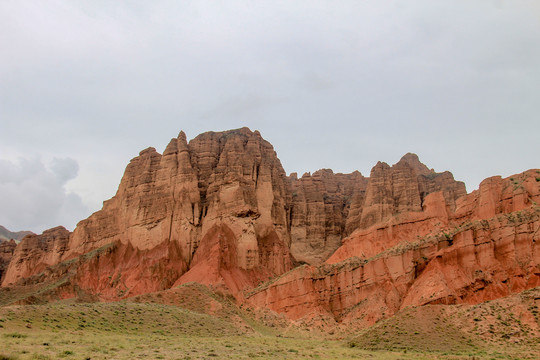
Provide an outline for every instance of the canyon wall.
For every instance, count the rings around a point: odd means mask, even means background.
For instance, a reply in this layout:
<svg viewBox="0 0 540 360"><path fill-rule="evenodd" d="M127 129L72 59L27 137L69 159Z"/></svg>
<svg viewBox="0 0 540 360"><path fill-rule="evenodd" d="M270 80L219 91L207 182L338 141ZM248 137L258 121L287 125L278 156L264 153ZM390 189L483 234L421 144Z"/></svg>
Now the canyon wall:
<svg viewBox="0 0 540 360"><path fill-rule="evenodd" d="M15 241L13 239L9 240L0 240L0 284L4 274L13 256L13 254L17 245Z"/></svg>
<svg viewBox="0 0 540 360"><path fill-rule="evenodd" d="M255 289L248 294L248 302L257 307L266 307L295 319L304 319L316 316L325 316L339 322L360 322L364 327L391 315L406 306L432 304L477 303L501 297L540 285L540 206L540 170L531 170L506 179L495 177L487 179L480 184L480 189L458 199L453 206L448 206L448 195L443 191L425 196L423 211L402 213L369 228L355 230L323 265L297 268L272 281Z"/></svg>
<svg viewBox="0 0 540 360"><path fill-rule="evenodd" d="M3 241L0 245L2 287L29 287L58 288L51 296L112 300L163 290L193 281L233 295L239 302L256 307L266 307L295 319L323 316L338 322L359 322L365 325L391 315L405 306L438 303L480 302L539 285L538 234L540 170L531 170L506 179L495 177L484 180L477 191L467 194L463 183L455 180L450 172L438 173L422 164L416 155L408 153L394 166L378 162L367 178L358 172L343 174L324 169L298 177L294 172L288 178L273 148L258 132L243 128L229 131L204 133L188 142L184 133L172 139L162 154L151 148L145 149L128 164L115 196L104 202L102 209L79 223L72 233L61 227L25 237L17 246Z"/></svg>
<svg viewBox="0 0 540 360"><path fill-rule="evenodd" d="M183 132L176 138L172 139L162 155L152 148L144 150L127 166L116 195L104 203L103 208L78 224L73 233L58 239L59 245L50 245L49 233L22 241L5 275L3 286L14 284L19 280L40 273L44 267L75 258L109 244L120 243L141 251L150 250L173 242L178 248L174 258L180 274L197 267L205 255L196 255L203 239L228 237L234 240L220 242L218 256L228 256L228 247L234 247L234 267L266 276L279 274L290 269L292 262L289 252L290 239L287 223L290 200L289 182L272 146L256 132L245 128L220 133L211 132L200 135L188 143ZM215 282L224 282L221 274ZM254 277L251 281L258 282L260 278ZM222 269L212 269L219 273Z"/></svg>

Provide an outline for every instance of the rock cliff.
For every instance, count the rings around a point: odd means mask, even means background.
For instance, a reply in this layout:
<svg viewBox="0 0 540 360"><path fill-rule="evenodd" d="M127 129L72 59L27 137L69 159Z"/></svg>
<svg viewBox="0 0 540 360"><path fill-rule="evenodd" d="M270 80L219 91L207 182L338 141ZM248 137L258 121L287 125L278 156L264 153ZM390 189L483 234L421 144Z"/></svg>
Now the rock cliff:
<svg viewBox="0 0 540 360"><path fill-rule="evenodd" d="M15 241L12 239L8 241L6 240L0 240L0 284L2 280L4 273L8 266L10 262L14 252L17 245Z"/></svg>
<svg viewBox="0 0 540 360"><path fill-rule="evenodd" d="M289 252L290 240L288 225L291 198L289 182L272 146L258 132L243 128L238 130L205 133L188 142L183 132L176 138L172 139L162 155L151 148L142 151L127 167L116 195L104 203L103 209L80 222L72 234L56 229L25 239L17 249L14 258L7 270L3 285L13 284L19 279L38 274L46 267L84 255L109 244L120 244L140 254L154 249L175 247L175 251L162 258L175 262L176 282L188 269L187 278L193 278L193 272L204 278L207 271L217 274L212 283L234 288L229 271L244 271L247 283L254 284L265 278L290 270L292 263ZM130 277L129 270L124 269L117 284ZM127 285L122 294L133 294L137 290ZM215 257L207 260L207 253L211 248ZM107 260L101 256L100 261L102 268ZM81 283L93 287L94 282L88 281Z"/></svg>
<svg viewBox="0 0 540 360"><path fill-rule="evenodd" d="M297 261L312 264L319 264L325 261L341 244L346 222L349 217L351 202L354 193L357 196L365 191L368 180L358 172L350 174L334 174L330 169L323 169L312 174L306 173L299 180L295 174L291 174L290 178L292 190L292 203L290 215L291 253Z"/></svg>
<svg viewBox="0 0 540 360"><path fill-rule="evenodd" d="M113 300L167 289L191 282L197 282L233 295L241 303L286 314L291 320L322 316L333 321L369 325L409 305L474 303L503 296L540 285L538 230L540 226L539 170L531 170L506 179L494 176L481 183L479 190L466 195L465 186L448 172L437 173L421 163L415 154L407 154L393 166L380 162L374 166L368 178L357 172L343 174L324 169L298 177L295 173L287 177L272 146L258 132L244 128L230 131L204 133L188 142L183 132L171 140L161 155L153 148L144 149L127 166L115 196L104 202L102 209L79 223L72 233L61 227L25 237L19 244L0 242L0 268L3 288L32 289L42 299L78 297L89 300ZM15 303L36 301L36 297L17 296Z"/></svg>
<svg viewBox="0 0 540 360"><path fill-rule="evenodd" d="M458 199L454 206L448 206L448 195L443 191L424 197L423 211L402 213L366 229L358 229L349 236L341 247L321 266L305 266L295 269L249 293L248 302L258 307L266 307L295 319L303 319L322 315L339 322L355 321L367 326L409 305L477 303L519 292L540 285L540 250L538 246L540 233L540 193L539 170L531 170L506 179L496 177L485 180L478 190Z"/></svg>
<svg viewBox="0 0 540 360"><path fill-rule="evenodd" d="M27 235L16 247L13 253L12 259L9 264L4 275L3 284L14 284L17 280L26 278L35 274L39 273L49 266L54 265L60 262L63 254L66 252L70 234L70 232L61 226L44 231L42 235Z"/></svg>
<svg viewBox="0 0 540 360"><path fill-rule="evenodd" d="M432 192L442 191L447 205L453 211L456 199L466 194L464 183L455 181L450 172L437 173L429 169L421 163L415 154L408 153L397 163L392 166L379 162L371 171L369 181L365 190L365 195L356 195L351 207L354 211L349 218L346 225L347 234L358 228L365 228L385 220L397 214L413 211L421 211L426 196Z"/></svg>

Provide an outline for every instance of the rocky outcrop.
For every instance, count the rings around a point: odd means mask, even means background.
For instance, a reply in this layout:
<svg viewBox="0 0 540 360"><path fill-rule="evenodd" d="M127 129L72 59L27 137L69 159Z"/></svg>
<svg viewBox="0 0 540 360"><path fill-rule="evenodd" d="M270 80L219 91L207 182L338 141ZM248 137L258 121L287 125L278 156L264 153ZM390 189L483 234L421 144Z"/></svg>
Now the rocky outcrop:
<svg viewBox="0 0 540 360"><path fill-rule="evenodd" d="M425 198L423 206L424 210L420 212L416 211L403 213L392 217L384 222L375 225L366 229L358 229L352 233L349 237L345 238L342 245L326 262L330 264L334 264L345 260L351 257L359 257L363 259L367 259L373 257L394 246L403 242L409 242L428 235L437 233L448 227L449 223L449 213L442 192L437 192L429 195Z"/></svg>
<svg viewBox="0 0 540 360"><path fill-rule="evenodd" d="M6 240L0 240L0 282L2 281L4 273L8 266L10 262L13 255L15 249L17 245L13 239L8 241Z"/></svg>
<svg viewBox="0 0 540 360"><path fill-rule="evenodd" d="M481 182L478 190L474 191L469 195L458 200L454 217L456 222L490 218L497 215L519 211L540 204L540 198L539 190L540 180L540 170L533 169L504 179L499 176L490 177Z"/></svg>
<svg viewBox="0 0 540 360"><path fill-rule="evenodd" d="M298 180L295 173L291 178L292 189L291 230L291 253L297 261L314 265L322 263L341 246L343 238L355 231L368 229L374 224L383 222L399 214L407 214L411 212L421 212L426 206L426 197L431 193L441 192L442 196L443 211L453 211L456 206L456 200L466 194L465 185L455 180L450 172L436 173L420 162L417 155L408 153L396 164L392 166L379 162L372 170L369 178L365 178L358 171L351 174L334 174L331 170L325 169L317 171L313 175L305 174ZM426 224L427 228L434 224Z"/></svg>
<svg viewBox="0 0 540 360"><path fill-rule="evenodd" d="M248 296L248 302L257 307L266 307L295 319L324 315L341 322L355 321L367 326L382 318L390 316L403 307L414 305L435 304L476 303L504 296L540 285L540 250L538 246L540 233L540 183L537 179L540 170L532 170L507 179L493 178L484 181L478 190L458 200L455 212L448 206L444 192L434 193L424 198L424 211L397 215L385 222L377 224L368 229L360 229L354 232L325 264L318 267L306 266L292 270L279 278L252 291Z"/></svg>
<svg viewBox="0 0 540 360"><path fill-rule="evenodd" d="M39 273L49 266L59 263L67 249L70 232L63 227L57 227L45 231L40 235L28 235L16 246L11 260L4 275L3 284L14 284L17 280L26 278Z"/></svg>
<svg viewBox="0 0 540 360"><path fill-rule="evenodd" d="M136 251L152 251L157 248L176 246L175 251L168 256L179 265L175 269L176 281L189 269L199 266L206 256L205 252L216 244L205 244L206 239L217 241L221 250L214 254L219 258L212 259L211 266L227 263L227 270L250 271L250 282L260 282L259 276L273 276L288 270L293 266L289 253L290 239L288 226L291 198L288 180L272 146L256 132L243 128L224 132L211 132L200 135L188 143L183 132L176 138L172 139L162 155L152 148L144 149L127 167L116 195L104 203L103 209L79 223L72 235L61 235L57 242L62 246L42 245L41 237L29 238L16 252L3 282L4 286L38 273L45 267L79 257L109 244L122 244ZM124 295L137 293L133 284L124 289ZM81 283L101 292L101 288L90 281ZM124 271L119 282L127 280L131 275ZM234 259L230 259L228 249L234 249ZM215 278L215 284L221 284L225 280ZM221 274L220 267L210 270ZM50 232L41 236L50 239ZM222 238L226 238L227 242L218 242ZM221 229L216 236L215 229Z"/></svg>
<svg viewBox="0 0 540 360"><path fill-rule="evenodd" d="M292 205L290 215L291 252L296 261L312 264L319 264L325 261L341 244L353 194L365 191L367 180L358 171L351 174L334 174L330 169L323 169L312 174L306 173L299 180L295 174L291 174L292 198Z"/></svg>
<svg viewBox="0 0 540 360"><path fill-rule="evenodd" d="M243 128L229 131L204 133L188 142L184 133L171 140L162 155L152 147L144 150L128 164L115 197L104 202L103 208L78 224L73 234L61 227L27 237L14 249L1 286L39 288L39 299L78 297L108 301L167 289L194 281L233 295L239 302L280 312L293 319L320 316L339 322L353 321L367 325L392 314L405 306L438 303L479 302L539 285L538 229L540 225L538 169L506 179L496 177L485 180L478 190L466 196L464 184L454 180L450 172L437 173L423 165L415 154L407 154L394 166L378 162L367 179L358 172L342 174L325 169L298 178L295 173L287 177L273 148L258 132ZM22 296L13 301L30 301Z"/></svg>
<svg viewBox="0 0 540 360"><path fill-rule="evenodd" d="M187 269L187 265L181 261L177 244L173 242L165 242L151 249L145 250L136 249L130 243L113 242L84 254L44 268L39 273L19 279L0 293L0 305L11 304L27 304L40 303L76 297L80 301L112 301L139 294L149 293L169 289L174 283Z"/></svg>
<svg viewBox="0 0 540 360"><path fill-rule="evenodd" d="M182 259L178 243L173 241L165 241L150 249L136 249L132 244L119 242L107 245L92 252L76 258L77 262L73 269L73 275L69 280L71 284L84 291L98 296L100 300L111 301L127 297L169 289L175 282L188 268L186 263Z"/></svg>
<svg viewBox="0 0 540 360"><path fill-rule="evenodd" d="M424 195L442 189L447 193L449 207L460 192L463 184L455 182L450 174L435 174L420 163L416 155L409 154L393 167L383 164L377 165L372 172L372 179L365 178L358 171L351 174L335 174L330 170L321 170L298 179L295 175L287 178L272 146L258 132L243 128L237 130L203 133L188 143L184 133L171 140L162 155L153 148L142 150L128 165L115 196L105 202L102 209L79 223L72 235L59 234L58 246L32 247L34 243L28 240L14 256L13 264L8 267L2 284L5 286L38 273L45 267L69 260L111 244L119 243L141 251L148 251L166 244L176 244L175 259L179 266L177 282L200 281L237 292L272 276L281 274L299 263L320 264L341 246L343 237L357 228L364 228L374 221L380 221L400 212L411 210L420 211ZM52 243L53 232L42 235Z"/></svg>
<svg viewBox="0 0 540 360"><path fill-rule="evenodd" d="M434 192L442 191L447 205L451 210L455 209L455 201L460 197L466 194L464 183L455 181L450 172L437 173L429 169L421 163L416 155L408 153L397 163L393 166L380 162L372 169L365 194L360 190L360 195L355 195L355 201L351 205L351 215L347 221L346 228L348 234L358 228L367 228L374 224L384 221L397 214L414 211L418 212L422 210L424 200L427 195Z"/></svg>

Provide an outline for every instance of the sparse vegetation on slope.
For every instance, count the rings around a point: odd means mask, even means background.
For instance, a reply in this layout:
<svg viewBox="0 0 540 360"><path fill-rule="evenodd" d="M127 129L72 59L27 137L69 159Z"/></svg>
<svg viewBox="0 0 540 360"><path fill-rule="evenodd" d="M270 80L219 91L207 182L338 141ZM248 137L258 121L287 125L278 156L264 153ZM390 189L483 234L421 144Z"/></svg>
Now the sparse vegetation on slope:
<svg viewBox="0 0 540 360"><path fill-rule="evenodd" d="M349 347L345 340L335 341L309 336L270 335L259 332L245 333L244 329L233 322L224 320L217 316L211 316L169 305L119 302L115 303L96 303L88 304L60 303L40 305L13 306L0 308L0 336L2 347L0 358L11 359L143 359L280 359L356 359L360 358L395 359L410 359L435 358L416 354L405 354L399 351L372 351Z"/></svg>
<svg viewBox="0 0 540 360"><path fill-rule="evenodd" d="M432 305L406 308L392 317L363 330L351 340L351 345L373 350L397 350L421 353L467 356L478 358L501 359L536 359L540 357L540 320L538 314L538 305L540 301L540 288L535 288L516 295L475 305Z"/></svg>
<svg viewBox="0 0 540 360"><path fill-rule="evenodd" d="M226 297L214 293L200 284L187 284L177 288L134 298L130 301L107 303L84 303L64 302L36 305L0 307L0 358L11 359L131 359L142 358L165 359L209 359L213 358L234 359L350 359L368 358L377 359L535 359L540 356L539 317L540 289L536 288L510 297L476 305L436 305L407 308L390 318L360 332L336 328L324 334L288 322L263 324L253 313L238 308Z"/></svg>

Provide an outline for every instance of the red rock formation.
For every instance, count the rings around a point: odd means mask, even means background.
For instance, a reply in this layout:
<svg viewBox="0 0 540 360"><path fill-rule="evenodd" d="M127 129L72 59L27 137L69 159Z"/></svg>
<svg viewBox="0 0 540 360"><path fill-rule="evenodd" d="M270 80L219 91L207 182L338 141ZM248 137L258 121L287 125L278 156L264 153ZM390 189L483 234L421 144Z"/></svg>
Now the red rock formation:
<svg viewBox="0 0 540 360"><path fill-rule="evenodd" d="M112 243L119 243L138 251L150 251L174 244L178 248L171 260L178 262L176 282L184 271L203 262L204 252L214 245L199 247L203 239L213 239L213 229L217 228L228 235L228 246L235 249L235 258L228 267L250 272L250 284L260 281L259 276L267 277L289 270L292 265L289 253L290 237L288 230L288 214L291 195L287 178L272 146L262 138L258 132L242 129L216 133L212 132L199 135L188 144L184 132L171 141L162 155L151 148L142 151L127 167L116 195L104 203L103 209L80 222L68 241L63 234L59 240L62 246L45 247L26 241L14 256L14 260L7 270L3 285L13 284L19 279L39 273L45 267L75 258ZM134 282L124 293L136 294ZM122 279L127 285L130 274L122 272ZM226 251L219 251L218 257L231 257ZM216 284L221 284L224 279L215 279ZM218 258L212 265L222 264ZM101 257L101 266L108 268ZM96 292L103 289L96 285ZM211 270L220 273L217 268Z"/></svg>
<svg viewBox="0 0 540 360"><path fill-rule="evenodd" d="M297 261L313 264L319 264L325 261L341 244L353 192L365 190L367 180L358 171L351 174L335 174L329 169L316 171L313 175L305 174L300 179L296 179L296 174L290 177L292 185L292 205L290 218L291 246L291 253Z"/></svg>
<svg viewBox="0 0 540 360"><path fill-rule="evenodd" d="M370 324L397 311L404 306L437 303L479 302L539 285L538 230L540 223L538 170L532 170L508 179L497 177L485 180L477 191L465 196L465 187L448 172L436 173L420 163L416 154L407 154L394 166L378 162L367 179L359 173L335 174L330 170L321 170L298 179L294 174L287 178L272 146L256 132L245 129L205 133L188 142L183 133L171 141L161 155L153 147L142 151L127 167L116 195L104 203L103 208L79 224L72 234L60 227L27 237L16 247L1 285L34 286L44 298L86 296L91 299L112 300L166 289L194 281L231 293L241 302L287 314L292 319L324 315L337 321ZM291 270L295 262L311 264ZM256 287L270 278L270 283Z"/></svg>
<svg viewBox="0 0 540 360"><path fill-rule="evenodd" d="M182 261L179 245L173 241L166 241L150 249L141 250L134 247L129 243L125 244L118 242L104 247L98 256L84 256L78 259L74 277L69 281L83 291L97 295L102 300L108 301L126 297L169 289L174 283L187 269L187 264Z"/></svg>
<svg viewBox="0 0 540 360"><path fill-rule="evenodd" d="M69 240L70 232L61 226L44 231L42 235L27 235L16 247L11 261L5 273L3 281L3 285L13 284L20 279L26 278L39 273L49 266L59 263L62 256L67 251L67 245Z"/></svg>
<svg viewBox="0 0 540 360"><path fill-rule="evenodd" d="M347 233L351 233L356 228L366 228L372 225L386 220L394 215L411 211L421 211L424 199L428 194L442 190L448 207L453 210L455 206L456 199L466 194L465 185L461 182L456 182L450 172L436 173L428 169L425 165L421 164L417 156L409 153L402 157L400 161L391 167L387 164L379 162L372 170L365 192L365 196L356 196L355 201L351 206L351 215L347 221Z"/></svg>
<svg viewBox="0 0 540 360"><path fill-rule="evenodd" d="M39 273L20 279L13 286L13 295L5 294L2 300L5 304L18 303L23 304L56 300L76 297L84 301L110 301L131 296L169 289L180 275L186 271L187 267L179 255L179 249L177 244L173 242L165 242L151 249L145 250L136 249L129 243L114 242L84 254L44 268Z"/></svg>
<svg viewBox="0 0 540 360"><path fill-rule="evenodd" d="M540 251L539 244L540 214L540 183L536 180L540 170L531 170L507 179L491 178L482 183L480 189L458 200L455 213L449 209L442 193L434 193L425 198L425 210L396 216L387 222L354 232L339 250L328 260L329 264L317 267L305 266L291 271L274 281L253 291L247 301L256 307L267 307L295 319L324 314L343 322L354 321L367 326L380 319L391 315L405 306L435 303L476 303L504 296L540 285Z"/></svg>
<svg viewBox="0 0 540 360"><path fill-rule="evenodd" d="M2 281L3 277L3 275L9 264L13 255L15 249L17 245L15 241L12 238L10 241L2 240L0 240L0 282Z"/></svg>
<svg viewBox="0 0 540 360"><path fill-rule="evenodd" d="M350 174L335 174L330 170L319 170L312 175L306 174L301 178L291 177L293 196L291 215L291 252L296 260L314 265L320 264L342 245L342 238L358 229L365 230L374 224L383 222L398 214L405 214L409 212L421 212L428 195L442 190L443 202L450 212L454 210L456 199L466 194L464 183L455 181L449 172L435 173L420 162L416 154L407 153L398 163L391 167L384 163L379 163L373 168L370 178L365 178L358 172ZM438 221L425 225L428 229ZM442 212L446 213L443 206Z"/></svg>
<svg viewBox="0 0 540 360"><path fill-rule="evenodd" d="M343 244L326 262L330 264L334 264L354 256L364 259L370 258L400 243L415 240L420 237L439 232L443 229L447 228L449 223L449 213L442 192L438 192L428 195L424 200L424 211L417 211L400 214L366 229L359 229L343 240Z"/></svg>
<svg viewBox="0 0 540 360"><path fill-rule="evenodd" d="M540 171L534 169L503 179L499 176L491 177L486 179L480 183L479 189L474 191L466 197L459 199L454 218L458 221L485 219L493 217L497 215L518 211L534 206L540 203L539 187Z"/></svg>

